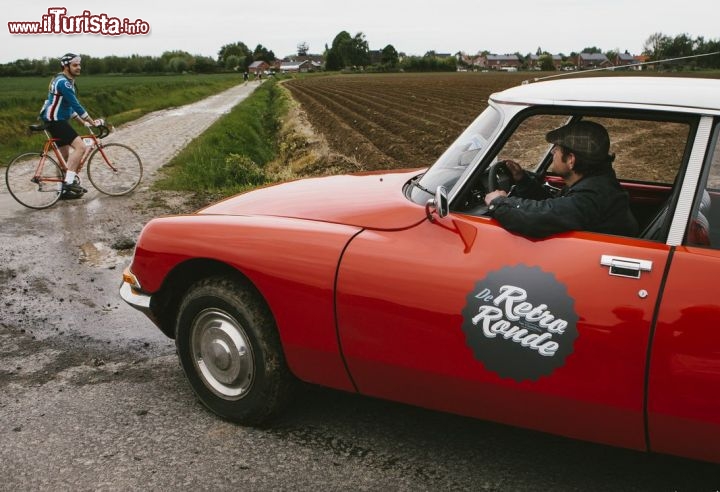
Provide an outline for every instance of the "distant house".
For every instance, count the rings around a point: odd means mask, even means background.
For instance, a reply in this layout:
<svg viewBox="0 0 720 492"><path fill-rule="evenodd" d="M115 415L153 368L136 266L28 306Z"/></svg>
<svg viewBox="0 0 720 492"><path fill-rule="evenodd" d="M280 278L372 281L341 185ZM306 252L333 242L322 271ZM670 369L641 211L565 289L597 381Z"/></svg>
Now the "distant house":
<svg viewBox="0 0 720 492"><path fill-rule="evenodd" d="M306 59L312 62L322 65L324 64L324 58L322 54L307 54L309 55L295 57L296 60L300 60L301 61Z"/></svg>
<svg viewBox="0 0 720 492"><path fill-rule="evenodd" d="M636 55L638 56L634 56L634 58L637 64L636 69L637 70L655 70L656 68L653 64L643 66L642 64L651 61L650 56L644 55Z"/></svg>
<svg viewBox="0 0 720 492"><path fill-rule="evenodd" d="M486 61L485 66L490 69L495 70L505 70L512 69L517 70L521 65L521 59L516 55L505 54L505 55L488 54L484 57Z"/></svg>
<svg viewBox="0 0 720 492"><path fill-rule="evenodd" d="M249 72L256 75L261 74L268 70L271 66L266 62L261 60L259 61L254 61L248 68Z"/></svg>
<svg viewBox="0 0 720 492"><path fill-rule="evenodd" d="M476 70L480 68L484 68L486 61L482 54L472 55L462 52L458 52L455 56L459 66L458 69L459 70L466 67L473 70Z"/></svg>
<svg viewBox="0 0 720 492"><path fill-rule="evenodd" d="M487 67L487 58L481 54L479 54L471 58L471 60L470 64L473 68L474 69L486 69Z"/></svg>
<svg viewBox="0 0 720 492"><path fill-rule="evenodd" d="M285 61L280 64L279 69L282 73L289 73L308 72L313 69L312 62L309 60L305 60L301 61L293 61L285 62Z"/></svg>
<svg viewBox="0 0 720 492"><path fill-rule="evenodd" d="M324 69L324 62L323 55L313 54L309 54L307 55L294 55L285 57L282 61L276 63L276 68L279 70L283 70L282 66L285 65L291 68L294 63L300 65L307 61L307 64L300 66L298 71L318 71Z"/></svg>
<svg viewBox="0 0 720 492"><path fill-rule="evenodd" d="M626 53L619 53L616 58L614 64L618 67L622 67L626 66L631 67L636 66L639 62L637 61L635 56L628 54L630 53L624 52ZM634 67L637 69L638 67Z"/></svg>
<svg viewBox="0 0 720 492"><path fill-rule="evenodd" d="M534 69L540 69L541 62L541 58L548 56L552 56L552 62L554 66L555 70L560 70L562 67L562 57L559 55L531 55L528 62L529 68Z"/></svg>
<svg viewBox="0 0 720 492"><path fill-rule="evenodd" d="M598 53L587 53L583 52L578 55L576 59L576 65L578 69L585 69L602 68L612 66L612 64L604 54Z"/></svg>

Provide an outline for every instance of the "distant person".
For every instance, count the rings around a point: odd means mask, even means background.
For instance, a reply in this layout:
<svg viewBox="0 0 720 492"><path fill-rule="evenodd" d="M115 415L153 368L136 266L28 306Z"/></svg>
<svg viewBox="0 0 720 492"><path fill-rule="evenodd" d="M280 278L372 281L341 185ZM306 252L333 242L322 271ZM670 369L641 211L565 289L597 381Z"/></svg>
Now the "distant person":
<svg viewBox="0 0 720 492"><path fill-rule="evenodd" d="M247 72L246 70L243 74L244 81L247 82L249 77Z"/></svg>
<svg viewBox="0 0 720 492"><path fill-rule="evenodd" d="M80 198L86 191L76 180L80 161L85 150L84 143L75 130L69 123L70 118L74 118L87 126L98 126L104 123L102 119L92 119L84 108L79 102L76 94L75 79L81 72L81 56L72 53L68 53L59 58L62 71L55 76L50 83L47 98L42 108L40 116L52 137L59 139L57 143L60 151L66 162L68 168L62 188L61 198ZM68 152L72 146L73 152Z"/></svg>
<svg viewBox="0 0 720 492"><path fill-rule="evenodd" d="M552 170L564 180L566 187L556 196L552 196L541 184L534 180L515 161L505 161L516 185L510 198L503 190L492 191L485 196L485 202L489 208L489 213L508 230L532 237L543 237L562 232L581 230L627 236L637 236L639 226L629 207L629 198L617 179L612 164L615 156L609 154L610 139L607 130L599 123L581 120L547 132L546 140L554 145L551 151L553 155Z"/></svg>

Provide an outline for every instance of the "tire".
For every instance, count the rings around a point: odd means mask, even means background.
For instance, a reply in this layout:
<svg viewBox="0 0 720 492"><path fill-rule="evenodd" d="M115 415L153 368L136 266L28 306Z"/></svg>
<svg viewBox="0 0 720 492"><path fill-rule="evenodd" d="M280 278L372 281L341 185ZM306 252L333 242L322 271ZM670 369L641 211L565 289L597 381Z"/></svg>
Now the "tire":
<svg viewBox="0 0 720 492"><path fill-rule="evenodd" d="M89 157L87 168L88 178L95 188L102 193L113 196L120 196L131 192L139 185L143 174L143 166L140 158L134 150L125 145L117 143L109 143L95 149ZM110 166L107 161L113 166Z"/></svg>
<svg viewBox="0 0 720 492"><path fill-rule="evenodd" d="M287 367L275 322L267 306L249 285L226 277L212 277L200 281L193 285L181 301L176 328L176 345L183 370L198 399L209 409L223 418L245 425L260 425L266 423L279 413L291 398L295 387L295 380Z"/></svg>
<svg viewBox="0 0 720 492"><path fill-rule="evenodd" d="M42 209L50 207L59 200L64 176L63 171L55 160L49 156L45 156L45 160L43 164L41 175L36 179L35 174L42 157L42 153L25 153L14 158L6 169L5 177L8 190L15 200L27 207L35 209Z"/></svg>

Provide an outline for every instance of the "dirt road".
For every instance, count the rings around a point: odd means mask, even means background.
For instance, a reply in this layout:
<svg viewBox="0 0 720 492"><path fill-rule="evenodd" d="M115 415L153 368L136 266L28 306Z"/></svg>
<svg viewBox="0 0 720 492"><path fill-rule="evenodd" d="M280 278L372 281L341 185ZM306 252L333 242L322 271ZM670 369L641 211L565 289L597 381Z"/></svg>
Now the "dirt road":
<svg viewBox="0 0 720 492"><path fill-rule="evenodd" d="M60 331L103 339L116 337L116 333L104 330L106 322L99 326L93 322L93 312L114 310L125 315L126 309L119 310L116 288L122 267L142 226L152 216L183 211L186 206L182 195L149 191L158 169L217 119L250 94L258 84L246 83L191 105L155 112L116 130L105 140L122 142L136 149L143 162L145 174L138 190L127 197L108 197L99 193L85 180L89 192L80 200L61 202L47 210L30 210L15 202L5 188L4 178L0 187L0 218L2 225L0 232L0 292L3 308L1 321L4 326L24 329L37 338L45 338ZM135 323L127 322L128 329L132 330Z"/></svg>
<svg viewBox="0 0 720 492"><path fill-rule="evenodd" d="M78 436L75 404L88 399L79 392L82 386L112 380L119 384L113 391L122 391L123 380L153 381L158 363L175 370L176 366L173 344L153 328L144 317L121 302L118 293L121 271L127 263L135 239L144 224L154 216L183 211L189 207L182 195L149 191L158 170L195 137L254 90L258 84L251 83L236 86L220 94L188 106L156 112L116 130L107 140L122 142L134 147L143 160L146 175L137 191L126 197L107 197L92 189L80 200L60 202L48 210L30 210L15 202L6 190L3 176L0 192L0 419L3 444L0 448L0 484L51 484L48 478L33 483L32 471L42 464L58 470L68 457L84 455L81 447L69 447Z"/></svg>

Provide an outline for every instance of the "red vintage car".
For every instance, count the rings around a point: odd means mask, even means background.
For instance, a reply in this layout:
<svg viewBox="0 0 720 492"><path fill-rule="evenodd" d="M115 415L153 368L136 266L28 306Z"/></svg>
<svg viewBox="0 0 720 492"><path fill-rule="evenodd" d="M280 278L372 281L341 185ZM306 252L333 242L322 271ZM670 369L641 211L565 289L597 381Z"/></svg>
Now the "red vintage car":
<svg viewBox="0 0 720 492"><path fill-rule="evenodd" d="M142 230L130 267L124 272L121 297L147 314L166 335L175 339L182 366L199 400L216 414L239 423L258 424L272 418L292 396L297 380L347 391L617 446L720 462L720 298L713 288L720 266L720 80L650 77L593 77L525 84L490 96L487 108L429 169L307 179L259 189L226 200L189 215L153 219ZM553 145L545 141L547 131L578 120L598 121L608 130L617 174L639 225L638 235L623 236L581 231L562 232L540 239L509 232L490 216L483 197L493 189L513 190L505 160L513 159L551 191L563 186L551 167Z"/></svg>

